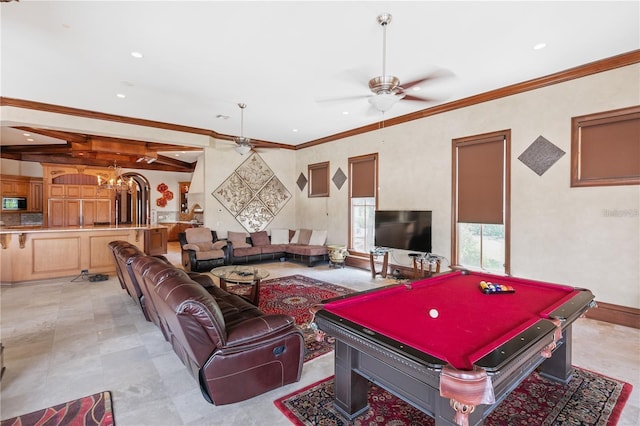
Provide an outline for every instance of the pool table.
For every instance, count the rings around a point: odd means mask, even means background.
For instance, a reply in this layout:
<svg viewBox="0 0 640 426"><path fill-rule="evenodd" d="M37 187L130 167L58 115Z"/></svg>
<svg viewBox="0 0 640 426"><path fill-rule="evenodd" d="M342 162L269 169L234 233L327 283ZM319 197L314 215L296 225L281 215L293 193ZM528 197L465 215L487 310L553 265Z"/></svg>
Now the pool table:
<svg viewBox="0 0 640 426"><path fill-rule="evenodd" d="M485 418L514 388L536 369L546 377L566 383L571 379L571 324L595 304L593 294L588 290L536 281L467 271L456 271L406 284L398 284L343 296L325 301L315 315L315 322L319 330L335 338L335 407L350 420L367 411L368 380L373 382L415 406L434 418L436 425L452 425L459 424L482 425ZM481 281L504 286L504 291L488 294L482 291Z"/></svg>

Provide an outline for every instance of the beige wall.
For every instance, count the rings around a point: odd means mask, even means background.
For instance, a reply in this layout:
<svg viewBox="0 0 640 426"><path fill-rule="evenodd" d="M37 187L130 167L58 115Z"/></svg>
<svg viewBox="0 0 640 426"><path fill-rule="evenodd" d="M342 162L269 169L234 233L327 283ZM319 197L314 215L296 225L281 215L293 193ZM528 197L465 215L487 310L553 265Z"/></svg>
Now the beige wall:
<svg viewBox="0 0 640 426"><path fill-rule="evenodd" d="M511 206L512 216L511 273L516 276L552 281L590 288L601 301L640 309L640 230L638 212L640 205L640 188L636 186L570 188L570 117L640 104L640 64L610 71L360 135L302 150L266 149L258 152L293 196L268 228L308 228L328 230L328 243L347 243L348 183L339 190L332 184L329 198L308 198L306 189L299 191L296 182L300 172L307 176L307 164L330 161L332 177L339 166L346 175L348 157L379 152L379 209L421 209L433 211L433 252L449 257L451 252L451 139L505 129L512 130ZM200 201L205 210L204 223L224 236L228 230L243 231L242 227L211 194L248 156L239 156L229 142L200 137L187 141L182 134L162 133L168 142L205 146L203 193L191 195ZM541 134L567 153L542 176L538 176L516 158ZM190 179L188 174L144 172L152 184L152 205L159 194L155 189L162 180L178 195L177 182ZM2 160L2 173L38 176L38 170L25 163ZM105 129L124 137L140 136L141 128L120 127ZM73 121L64 120L58 127L71 131L74 126L83 129L90 124L87 120ZM30 113L27 118L10 110L13 121L39 124ZM409 259L404 252L392 253L392 262L409 265ZM42 118L45 123L58 117L49 114ZM148 137L156 137L155 131L149 130Z"/></svg>
<svg viewBox="0 0 640 426"><path fill-rule="evenodd" d="M516 276L545 280L590 288L599 301L640 308L640 232L638 212L640 205L640 188L636 186L570 188L571 117L640 104L640 64L619 69L387 128L377 131L298 151L296 174L306 173L307 164L330 160L332 177L339 166L347 174L347 157L379 152L379 209L420 209L433 211L433 252L451 257L451 140L456 138L511 128L511 221L511 273ZM297 197L298 226L329 229L328 242L345 243L347 236L348 184L339 191L332 183L330 199ZM567 153L541 177L537 175L516 158L541 134ZM407 254L399 251L393 254L398 264L409 264Z"/></svg>
<svg viewBox="0 0 640 426"><path fill-rule="evenodd" d="M2 158L0 161L0 174L14 175L21 176L39 177L43 177L43 169L40 163L30 162L26 162Z"/></svg>
<svg viewBox="0 0 640 426"><path fill-rule="evenodd" d="M205 225L217 231L219 237L225 238L228 231L247 232L220 202L211 195L213 191L229 177L237 167L250 157L250 153L243 156L239 155L233 148L233 142L218 140L214 140L211 147L205 149L204 162L204 192L203 197L205 213L204 219ZM296 151L285 149L258 149L257 152L293 196L268 226L267 230L274 228L293 228L296 224L296 194L298 190L295 184L297 177L295 173Z"/></svg>

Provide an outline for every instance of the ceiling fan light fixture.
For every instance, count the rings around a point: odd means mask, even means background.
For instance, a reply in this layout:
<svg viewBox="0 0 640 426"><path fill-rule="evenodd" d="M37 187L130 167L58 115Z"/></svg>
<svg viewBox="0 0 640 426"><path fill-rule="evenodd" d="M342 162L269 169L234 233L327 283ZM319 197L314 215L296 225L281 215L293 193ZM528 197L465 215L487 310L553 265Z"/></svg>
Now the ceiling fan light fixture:
<svg viewBox="0 0 640 426"><path fill-rule="evenodd" d="M381 93L376 95L369 98L369 103L377 110L384 113L390 109L399 101L406 95L403 93L396 94L392 93Z"/></svg>
<svg viewBox="0 0 640 426"><path fill-rule="evenodd" d="M246 144L241 144L243 145L236 145L238 146L234 147L235 151L241 155L245 155L246 154L251 150L251 146Z"/></svg>

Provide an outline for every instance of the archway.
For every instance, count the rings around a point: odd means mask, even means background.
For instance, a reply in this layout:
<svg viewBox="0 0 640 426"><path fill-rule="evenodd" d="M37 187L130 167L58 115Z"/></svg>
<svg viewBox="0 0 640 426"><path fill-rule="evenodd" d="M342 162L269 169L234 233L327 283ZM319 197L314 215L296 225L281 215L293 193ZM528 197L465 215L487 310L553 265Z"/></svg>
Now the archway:
<svg viewBox="0 0 640 426"><path fill-rule="evenodd" d="M146 177L136 172L127 172L120 175L124 180L131 179L132 183L129 191L125 190L116 192L115 197L115 221L116 225L123 224L129 224L139 226L146 225L148 226L151 222L150 214L151 210L150 205L150 184Z"/></svg>

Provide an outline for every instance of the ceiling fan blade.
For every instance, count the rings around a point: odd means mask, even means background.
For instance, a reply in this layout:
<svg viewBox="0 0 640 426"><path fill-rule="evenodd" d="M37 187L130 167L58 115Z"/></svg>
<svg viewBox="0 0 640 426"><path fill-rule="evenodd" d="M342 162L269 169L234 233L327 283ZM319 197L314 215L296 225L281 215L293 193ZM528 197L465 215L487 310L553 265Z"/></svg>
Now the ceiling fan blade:
<svg viewBox="0 0 640 426"><path fill-rule="evenodd" d="M453 77L455 74L449 70L443 69L439 69L423 77L406 83L401 83L402 88L406 90L412 87L420 84L427 81L442 78Z"/></svg>
<svg viewBox="0 0 640 426"><path fill-rule="evenodd" d="M433 97L423 97L411 95L405 95L403 99L402 100L418 101L423 102L437 102L441 100Z"/></svg>

